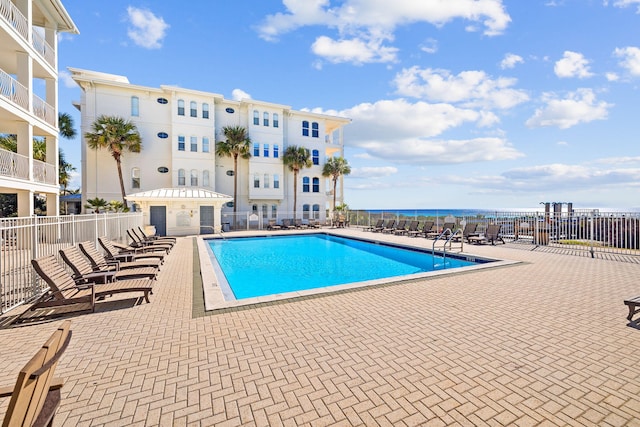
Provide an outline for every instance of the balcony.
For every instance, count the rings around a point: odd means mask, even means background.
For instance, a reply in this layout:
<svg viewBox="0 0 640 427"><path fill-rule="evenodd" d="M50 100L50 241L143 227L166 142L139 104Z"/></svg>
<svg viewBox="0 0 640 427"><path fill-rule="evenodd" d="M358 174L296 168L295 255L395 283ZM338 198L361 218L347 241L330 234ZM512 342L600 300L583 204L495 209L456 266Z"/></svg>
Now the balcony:
<svg viewBox="0 0 640 427"><path fill-rule="evenodd" d="M0 148L0 177L7 177L29 181L29 157L5 150ZM56 175L56 170L54 165L33 159L33 181L39 183L52 185L56 185L57 180Z"/></svg>
<svg viewBox="0 0 640 427"><path fill-rule="evenodd" d="M17 7L9 0L0 0L0 18L6 22L16 30L17 34L21 36L23 40L29 42L28 31L29 26L27 19ZM50 65L55 68L55 50L44 38L39 32L38 27L34 27L32 31L31 45L36 52Z"/></svg>
<svg viewBox="0 0 640 427"><path fill-rule="evenodd" d="M0 70L0 95L26 111L29 112L28 93L28 89L4 71ZM33 115L39 118L50 125L55 127L56 123L55 110L53 106L47 103L38 96L33 95L32 99L33 105Z"/></svg>

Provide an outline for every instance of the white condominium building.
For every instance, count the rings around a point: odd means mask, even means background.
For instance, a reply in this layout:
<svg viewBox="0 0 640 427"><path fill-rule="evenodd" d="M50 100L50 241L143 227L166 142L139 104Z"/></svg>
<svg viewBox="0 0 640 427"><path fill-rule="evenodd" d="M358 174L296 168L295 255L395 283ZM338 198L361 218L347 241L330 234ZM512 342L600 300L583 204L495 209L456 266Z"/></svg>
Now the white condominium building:
<svg viewBox="0 0 640 427"><path fill-rule="evenodd" d="M240 126L246 129L251 140L250 159L239 159L237 200L224 203L221 213L227 216L233 211L233 202L237 203L237 211L265 223L269 219L291 218L293 210L293 175L283 163L282 156L289 145L303 146L310 151L313 166L299 171L297 188L297 217L304 220L313 218L324 220L332 200L330 180L321 175L326 158L343 155L343 127L351 121L345 118L293 110L289 106L247 99L237 101L225 99L222 95L170 86L146 87L130 84L126 77L78 69L70 69L73 78L83 90L80 105L82 134L89 132L94 121L101 115L121 117L135 124L142 138L141 153L123 153L122 165L126 194L143 193L159 189L198 189L232 196L234 192L234 167L232 158L215 156L216 142L225 140L222 128L229 126ZM82 148L82 187L83 205L89 199L122 200L115 162L107 150L91 150L83 139ZM179 202L173 206L167 205L167 233L179 234L180 219L169 219L181 209L192 217L203 212ZM337 202L342 202L342 182L338 186ZM200 217L200 225L207 226L206 220Z"/></svg>
<svg viewBox="0 0 640 427"><path fill-rule="evenodd" d="M46 197L47 215L58 215L58 106L57 33L62 32L78 33L77 28L59 0L0 0L0 134L7 138L15 138L16 151L0 148L0 194L17 194L17 210L19 216L31 216L34 212L34 195L38 194ZM45 141L46 161L34 160L33 138Z"/></svg>

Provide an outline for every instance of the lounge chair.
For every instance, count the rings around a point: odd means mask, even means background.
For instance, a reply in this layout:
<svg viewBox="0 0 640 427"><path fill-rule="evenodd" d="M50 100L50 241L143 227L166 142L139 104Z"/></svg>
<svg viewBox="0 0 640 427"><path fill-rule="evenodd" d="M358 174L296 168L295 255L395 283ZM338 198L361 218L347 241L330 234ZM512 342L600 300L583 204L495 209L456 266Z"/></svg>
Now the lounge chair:
<svg viewBox="0 0 640 427"><path fill-rule="evenodd" d="M416 230L408 231L407 234L410 237L417 237L425 234L425 229L427 233L428 232L429 232L433 226L433 221L427 221L422 225L422 229L418 224L418 227L416 227Z"/></svg>
<svg viewBox="0 0 640 427"><path fill-rule="evenodd" d="M143 229L143 228L139 226L138 229L138 235L142 237L144 240L149 241L153 241L172 242L174 245L177 241L178 240L174 237L165 236L151 235L147 235Z"/></svg>
<svg viewBox="0 0 640 427"><path fill-rule="evenodd" d="M453 240L458 241L462 240L463 242L466 241L468 242L469 237L476 236L477 236L476 230L477 230L478 223L467 223L464 228L461 234L455 235Z"/></svg>
<svg viewBox="0 0 640 427"><path fill-rule="evenodd" d="M442 231L435 230L428 233L427 232L425 237L432 239L438 238L438 237L442 235L444 236L448 236L453 232L455 225L456 224L452 222L448 222L443 224Z"/></svg>
<svg viewBox="0 0 640 427"><path fill-rule="evenodd" d="M407 231L407 224L410 221L406 220L401 220L398 224L393 231L394 236L395 235L401 235L406 233Z"/></svg>
<svg viewBox="0 0 640 427"><path fill-rule="evenodd" d="M314 219L310 219L308 224L309 226L309 228L321 228L321 225L319 221Z"/></svg>
<svg viewBox="0 0 640 427"><path fill-rule="evenodd" d="M26 310L10 323L16 323L23 320L64 315L72 312L95 311L96 300L119 293L142 292L145 300L149 303L149 295L152 291L153 280L149 279L132 279L100 284L90 283L78 284L57 260L53 254L30 261L36 272L50 288L42 295Z"/></svg>
<svg viewBox="0 0 640 427"><path fill-rule="evenodd" d="M308 228L308 224L302 223L302 220L300 219L296 219L294 222L294 224L295 228L299 229Z"/></svg>
<svg viewBox="0 0 640 427"><path fill-rule="evenodd" d="M296 228L292 219L284 219L283 218L281 227L284 229L291 229Z"/></svg>
<svg viewBox="0 0 640 427"><path fill-rule="evenodd" d="M123 270L118 270L116 266L111 266L101 269L94 268L82 253L78 247L74 246L59 250L59 252L64 262L70 267L73 272L73 279L80 283L93 282L100 282L102 283L116 280L132 278L148 278L155 279L158 272L157 268L149 267L141 267Z"/></svg>
<svg viewBox="0 0 640 427"><path fill-rule="evenodd" d="M414 220L409 223L409 224L408 228L401 230L396 230L393 234L400 235L409 235L410 232L417 232L419 221Z"/></svg>
<svg viewBox="0 0 640 427"><path fill-rule="evenodd" d="M469 243L479 244L484 243L490 243L494 245L499 241L505 243L503 239L500 234L502 225L498 224L489 224L486 230L484 236L472 236L468 238Z"/></svg>
<svg viewBox="0 0 640 427"><path fill-rule="evenodd" d="M632 321L633 317L636 313L640 312L640 300L640 296L638 296L624 301L624 304L628 306L629 312L628 317L627 315L627 320Z"/></svg>
<svg viewBox="0 0 640 427"><path fill-rule="evenodd" d="M379 219L376 223L375 225L365 228L365 231L373 231L377 229L382 229L384 224L384 219Z"/></svg>
<svg viewBox="0 0 640 427"><path fill-rule="evenodd" d="M53 377L59 359L67 348L72 335L70 328L71 322L66 320L47 340L44 344L20 371L14 386L0 388L0 397L11 397L2 426L49 426L53 424L54 417L61 401L61 389L64 383L62 379Z"/></svg>
<svg viewBox="0 0 640 427"><path fill-rule="evenodd" d="M395 230L396 220L389 220L385 226L379 231L382 233L388 233L393 232L394 228Z"/></svg>
<svg viewBox="0 0 640 427"><path fill-rule="evenodd" d="M92 268L96 271L108 269L111 265L115 266L117 270L124 270L143 267L151 267L159 270L161 264L160 260L151 258L128 261L123 260L107 259L95 246L92 242L87 241L79 243L79 247L80 249L91 264Z"/></svg>
<svg viewBox="0 0 640 427"><path fill-rule="evenodd" d="M276 220L269 220L267 226L267 230L280 230L282 227L276 223Z"/></svg>
<svg viewBox="0 0 640 427"><path fill-rule="evenodd" d="M142 247L163 248L168 254L173 247L173 243L168 243L148 241L143 240L142 238L137 235L133 229L130 229L126 231L132 242L131 246L140 248Z"/></svg>
<svg viewBox="0 0 640 427"><path fill-rule="evenodd" d="M120 245L103 236L98 238L99 244L105 251L107 259L111 259L128 262L140 259L157 259L162 263L164 263L164 259L167 254L164 249L144 248L125 247L124 245Z"/></svg>

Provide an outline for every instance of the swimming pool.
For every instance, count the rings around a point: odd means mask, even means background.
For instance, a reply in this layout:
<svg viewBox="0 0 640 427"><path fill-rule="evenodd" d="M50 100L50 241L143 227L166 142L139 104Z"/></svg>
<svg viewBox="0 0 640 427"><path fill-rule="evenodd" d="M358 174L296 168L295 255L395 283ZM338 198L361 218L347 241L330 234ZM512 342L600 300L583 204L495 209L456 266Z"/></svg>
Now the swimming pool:
<svg viewBox="0 0 640 427"><path fill-rule="evenodd" d="M475 265L479 263L449 256L434 256L425 251L319 233L289 236L249 237L205 240L213 255L212 260L219 284L226 300L252 298L334 286L348 283L361 282Z"/></svg>

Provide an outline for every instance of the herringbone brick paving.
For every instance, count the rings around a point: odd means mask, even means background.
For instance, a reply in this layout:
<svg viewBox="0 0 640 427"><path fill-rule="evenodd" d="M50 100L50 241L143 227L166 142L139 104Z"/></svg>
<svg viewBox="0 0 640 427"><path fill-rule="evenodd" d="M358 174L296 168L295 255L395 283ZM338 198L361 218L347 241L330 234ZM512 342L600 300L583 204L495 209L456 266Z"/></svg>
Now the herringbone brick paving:
<svg viewBox="0 0 640 427"><path fill-rule="evenodd" d="M73 339L56 372L66 380L55 425L102 426L143 425L237 426L270 425L381 425L599 425L624 426L640 425L640 331L627 326L624 298L640 294L638 264L513 249L505 246L466 247L467 252L524 261L516 266L486 270L249 307L194 317L192 284L193 238L180 238L160 274L149 305L125 298L103 303L96 314L72 316ZM61 320L46 323L0 330L0 384L12 384L18 371ZM415 243L406 237L382 236L386 239ZM0 414L5 413L7 401L3 398ZM345 230L345 234L364 232Z"/></svg>

